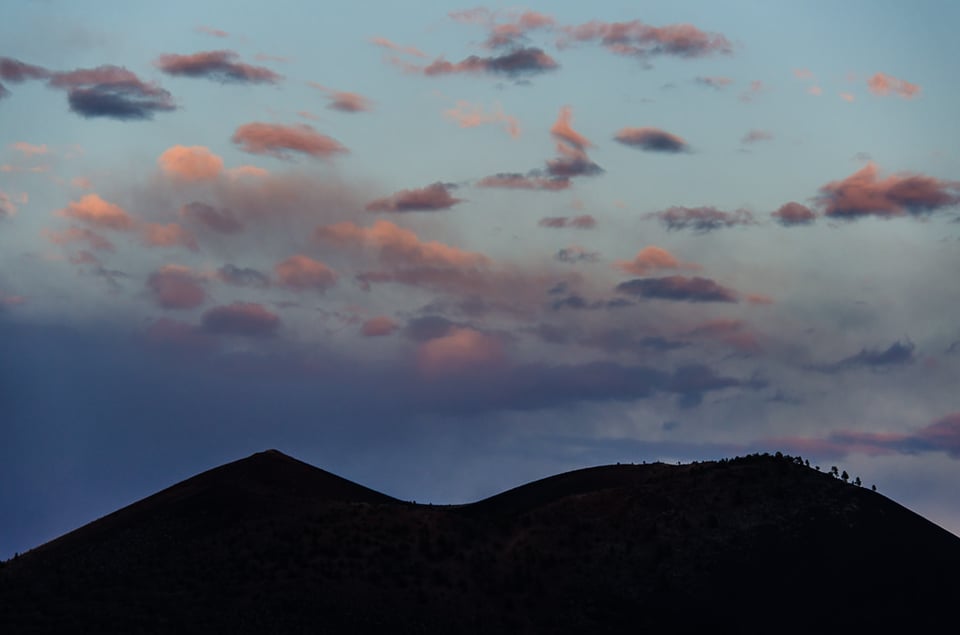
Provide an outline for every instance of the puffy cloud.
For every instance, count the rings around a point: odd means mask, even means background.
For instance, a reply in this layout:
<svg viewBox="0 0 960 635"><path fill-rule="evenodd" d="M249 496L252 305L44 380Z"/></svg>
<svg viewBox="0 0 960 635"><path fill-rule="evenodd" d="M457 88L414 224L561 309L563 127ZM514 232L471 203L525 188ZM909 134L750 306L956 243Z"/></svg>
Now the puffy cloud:
<svg viewBox="0 0 960 635"><path fill-rule="evenodd" d="M100 251L115 251L115 246L109 239L87 228L82 228L74 226L70 226L65 230L58 232L51 230L47 230L44 234L49 241L55 244L62 245L80 242L86 244L89 249Z"/></svg>
<svg viewBox="0 0 960 635"><path fill-rule="evenodd" d="M476 187L491 188L516 189L547 191L559 191L568 189L572 183L569 177L545 177L532 174L525 175L518 173L498 173L498 174L486 177L476 183Z"/></svg>
<svg viewBox="0 0 960 635"><path fill-rule="evenodd" d="M72 202L58 213L63 216L77 220L96 227L121 231L131 230L134 226L134 219L121 207L106 201L96 194L84 195L78 202Z"/></svg>
<svg viewBox="0 0 960 635"><path fill-rule="evenodd" d="M366 211L379 212L434 211L448 209L464 200L450 196L449 188L452 186L438 182L423 188L402 190L388 197L375 200L366 205Z"/></svg>
<svg viewBox="0 0 960 635"><path fill-rule="evenodd" d="M154 247L165 247L182 246L194 251L198 250L198 246L194 236L190 231L175 223L167 224L160 224L150 223L145 225L141 229L141 238L144 245Z"/></svg>
<svg viewBox="0 0 960 635"><path fill-rule="evenodd" d="M665 55L687 58L707 57L716 54L728 54L732 52L732 45L723 34L705 32L690 24L679 24L656 27L645 24L638 20L624 22L610 22L595 21L563 28L564 35L559 42L561 46L579 42L597 42L615 54L644 58Z"/></svg>
<svg viewBox="0 0 960 635"><path fill-rule="evenodd" d="M183 218L200 224L213 231L223 234L234 234L242 231L244 227L231 210L226 208L218 209L208 204L200 202L191 202L181 207L180 214Z"/></svg>
<svg viewBox="0 0 960 635"><path fill-rule="evenodd" d="M291 125L270 124L258 122L241 125L235 132L231 140L243 151L253 154L267 155L282 159L290 159L292 153L304 154L316 158L324 158L347 152L347 149L334 139L319 133L307 124Z"/></svg>
<svg viewBox="0 0 960 635"><path fill-rule="evenodd" d="M415 47L411 46L402 46L382 37L373 37L369 41L379 47L395 51L399 53L422 58L426 58L427 54Z"/></svg>
<svg viewBox="0 0 960 635"><path fill-rule="evenodd" d="M239 267L228 263L217 269L216 275L218 279L225 283L237 286L263 288L270 286L270 280L268 276L256 269Z"/></svg>
<svg viewBox="0 0 960 635"><path fill-rule="evenodd" d="M218 177L223 171L223 160L204 146L189 146L175 145L162 153L158 159L158 164L164 173L174 178L186 181L199 181L212 180Z"/></svg>
<svg viewBox="0 0 960 635"><path fill-rule="evenodd" d="M688 152L690 148L686 141L680 137L659 129L650 127L643 127L637 128L627 127L620 130L616 135L614 139L622 144L648 151L672 153Z"/></svg>
<svg viewBox="0 0 960 635"><path fill-rule="evenodd" d="M600 256L599 252L593 252L579 246L573 245L560 249L555 255L555 259L561 262L570 263L591 262L595 262L599 260Z"/></svg>
<svg viewBox="0 0 960 635"><path fill-rule="evenodd" d="M431 375L493 367L505 362L505 355L502 342L497 338L473 329L456 327L446 334L423 342L418 349L417 358L419 368L425 373Z"/></svg>
<svg viewBox="0 0 960 635"><path fill-rule="evenodd" d="M304 255L298 254L292 256L277 264L274 269L274 273L279 285L296 291L311 290L324 291L335 284L338 276L333 270L323 263Z"/></svg>
<svg viewBox="0 0 960 635"><path fill-rule="evenodd" d="M867 84L870 91L875 94L884 96L892 94L905 99L911 99L919 95L921 91L920 86L894 77L880 72L872 76L867 80Z"/></svg>
<svg viewBox="0 0 960 635"><path fill-rule="evenodd" d="M369 319L364 322L361 327L361 334L368 337L377 337L390 335L396 331L399 327L395 321L386 316L381 316Z"/></svg>
<svg viewBox="0 0 960 635"><path fill-rule="evenodd" d="M195 53L190 55L166 54L159 56L154 63L157 68L168 75L210 79L223 83L275 83L281 80L282 76L265 67L250 65L238 61L238 54L228 50L216 50Z"/></svg>
<svg viewBox="0 0 960 635"><path fill-rule="evenodd" d="M564 228L587 229L593 229L596 225L596 219L591 215L583 215L574 217L546 217L539 220L538 226L549 228Z"/></svg>
<svg viewBox="0 0 960 635"><path fill-rule="evenodd" d="M720 90L733 83L731 78L719 76L718 77L704 76L700 76L695 79L695 82L701 85Z"/></svg>
<svg viewBox="0 0 960 635"><path fill-rule="evenodd" d="M151 292L157 305L166 309L190 309L200 306L206 301L207 295L202 283L203 279L187 267L176 265L165 265L148 277L146 285Z"/></svg>
<svg viewBox="0 0 960 635"><path fill-rule="evenodd" d="M763 141L773 140L774 136L772 133L763 130L753 129L746 133L741 140L741 144L751 144Z"/></svg>
<svg viewBox="0 0 960 635"><path fill-rule="evenodd" d="M411 67L427 76L436 76L467 73L472 74L495 74L513 77L533 75L554 70L560 66L553 58L541 49L534 47L518 48L503 54L489 57L471 56L459 62L452 63L441 58L424 67Z"/></svg>
<svg viewBox="0 0 960 635"><path fill-rule="evenodd" d="M775 218L781 225L788 226L810 224L815 220L816 214L807 207L799 203L793 202L788 202L780 207L777 211L771 213L771 216Z"/></svg>
<svg viewBox="0 0 960 635"><path fill-rule="evenodd" d="M654 299L695 302L721 302L734 303L738 301L737 292L722 286L710 278L677 276L636 279L618 284L616 290L621 293Z"/></svg>
<svg viewBox="0 0 960 635"><path fill-rule="evenodd" d="M423 241L412 231L398 226L388 221L378 221L370 227L361 227L351 222L345 222L318 228L315 233L315 238L321 242L341 246L357 246L373 248L377 251L380 259L384 264L426 267L449 268L473 268L488 265L490 260L482 254L466 251L435 241Z"/></svg>
<svg viewBox="0 0 960 635"><path fill-rule="evenodd" d="M712 207L703 207L691 208L679 206L675 206L663 211L647 214L646 218L658 218L672 231L690 228L696 232L703 233L726 227L754 224L753 216L749 211L742 209L731 212L722 211Z"/></svg>
<svg viewBox="0 0 960 635"><path fill-rule="evenodd" d="M831 182L820 188L819 203L827 216L850 219L871 215L882 217L890 217L928 213L960 203L960 182L946 181L922 175L912 174L891 175L881 180L878 175L879 169L871 161L865 167L843 180Z"/></svg>
<svg viewBox="0 0 960 635"><path fill-rule="evenodd" d="M156 112L171 111L177 109L170 93L154 83L143 82L132 72L122 67L105 65L98 67L50 74L50 86L68 90L68 102L72 111L86 118L105 117L123 120L151 120Z"/></svg>
<svg viewBox="0 0 960 635"><path fill-rule="evenodd" d="M204 331L215 334L240 336L245 337L269 337L275 334L280 325L280 318L259 303L236 302L235 303L211 308L204 313L202 319L202 327Z"/></svg>
<svg viewBox="0 0 960 635"><path fill-rule="evenodd" d="M502 108L499 104L495 105L491 112L486 112L481 104L475 104L461 100L456 103L455 107L444 111L444 116L455 122L462 128L472 128L487 124L502 124L505 131L512 137L517 138L521 133L519 122L516 118L503 112Z"/></svg>
<svg viewBox="0 0 960 635"><path fill-rule="evenodd" d="M564 156L553 159L547 161L547 169L550 174L556 177L567 178L579 176L594 176L605 172L602 168L587 157L586 153L577 150Z"/></svg>
<svg viewBox="0 0 960 635"><path fill-rule="evenodd" d="M682 262L667 250L656 246L647 246L638 252L632 260L615 262L613 266L627 273L639 276L644 276L656 271L669 270L698 270L702 267L694 263Z"/></svg>

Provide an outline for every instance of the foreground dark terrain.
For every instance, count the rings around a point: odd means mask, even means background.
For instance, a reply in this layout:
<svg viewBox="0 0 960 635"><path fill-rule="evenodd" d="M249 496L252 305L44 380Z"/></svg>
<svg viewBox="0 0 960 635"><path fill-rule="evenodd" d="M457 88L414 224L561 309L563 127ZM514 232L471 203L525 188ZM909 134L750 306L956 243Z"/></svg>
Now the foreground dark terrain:
<svg viewBox="0 0 960 635"><path fill-rule="evenodd" d="M954 607L960 590L960 539L883 496L808 467L789 457L757 455L718 462L605 466L576 471L534 482L468 506L427 506L398 501L272 450L205 472L0 565L0 632L5 633L194 633L638 633L649 628L719 632L796 632L941 631L955 623Z"/></svg>

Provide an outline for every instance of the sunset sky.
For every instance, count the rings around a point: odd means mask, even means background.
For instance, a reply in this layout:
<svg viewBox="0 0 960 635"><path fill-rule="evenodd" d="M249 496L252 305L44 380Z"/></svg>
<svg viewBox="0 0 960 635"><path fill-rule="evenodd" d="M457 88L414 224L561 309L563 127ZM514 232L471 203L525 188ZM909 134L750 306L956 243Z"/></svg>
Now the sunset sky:
<svg viewBox="0 0 960 635"><path fill-rule="evenodd" d="M473 6L436 2L75 2L52 0L3 4L0 36L0 559L25 550L195 473L270 447L394 496L438 503L468 502L552 473L602 463L705 460L766 450L800 454L825 470L834 465L960 535L960 100L957 2L562 2Z"/></svg>

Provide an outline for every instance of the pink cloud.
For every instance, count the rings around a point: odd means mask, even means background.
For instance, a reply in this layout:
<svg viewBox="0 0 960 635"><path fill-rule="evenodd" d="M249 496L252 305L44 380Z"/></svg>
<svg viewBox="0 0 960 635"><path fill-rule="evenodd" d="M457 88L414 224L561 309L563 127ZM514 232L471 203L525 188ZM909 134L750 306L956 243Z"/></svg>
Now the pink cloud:
<svg viewBox="0 0 960 635"><path fill-rule="evenodd" d="M190 55L164 54L157 58L154 63L162 72L174 76L205 78L224 83L230 82L239 83L276 83L281 80L282 76L265 67L246 64L238 61L238 53L226 50L196 52Z"/></svg>
<svg viewBox="0 0 960 635"><path fill-rule="evenodd" d="M482 254L466 251L435 241L423 241L412 231L398 226L388 221L378 221L371 227L361 227L351 222L344 222L318 228L315 233L315 237L318 241L339 246L355 246L371 248L377 251L382 263L397 265L446 268L473 268L488 265L490 260Z"/></svg>
<svg viewBox="0 0 960 635"><path fill-rule="evenodd" d="M526 40L526 36L529 31L550 28L556 26L556 21L552 16L534 11L527 10L515 15L508 16L508 21L497 24L490 20L488 25L489 33L488 37L484 44L489 48L516 47Z"/></svg>
<svg viewBox="0 0 960 635"><path fill-rule="evenodd" d="M427 54L415 47L411 46L402 46L382 37L374 37L369 40L377 46L415 57L426 58Z"/></svg>
<svg viewBox="0 0 960 635"><path fill-rule="evenodd" d="M597 223L595 218L591 215L583 215L574 217L546 217L539 220L538 225L542 227L551 228L593 229Z"/></svg>
<svg viewBox="0 0 960 635"><path fill-rule="evenodd" d="M779 223L785 226L808 224L812 223L816 219L816 214L807 207L799 203L793 202L788 202L780 207L776 212L772 212L771 216L775 218Z"/></svg>
<svg viewBox="0 0 960 635"><path fill-rule="evenodd" d="M0 292L0 309L21 305L25 303L27 299L23 296L17 295L8 295L1 291Z"/></svg>
<svg viewBox="0 0 960 635"><path fill-rule="evenodd" d="M580 150L584 150L593 145L586 137L575 130L572 126L572 110L570 106L563 106L560 111L557 119L551 128L549 133L562 142L571 145Z"/></svg>
<svg viewBox="0 0 960 635"><path fill-rule="evenodd" d="M182 246L194 251L198 249L197 242L193 234L178 224L174 223L163 225L165 224L148 223L141 228L141 238L144 245L152 247L167 247Z"/></svg>
<svg viewBox="0 0 960 635"><path fill-rule="evenodd" d="M627 273L639 276L645 276L656 271L669 270L689 270L693 271L700 270L700 266L694 263L680 261L675 256L665 249L655 246L648 246L639 251L632 260L624 261L617 261L613 266Z"/></svg>
<svg viewBox="0 0 960 635"><path fill-rule="evenodd" d="M334 139L319 133L307 124L285 125L255 122L240 126L234 133L232 140L244 152L267 155L282 159L290 159L292 153L300 153L316 158L325 158L342 153L346 153L347 149Z"/></svg>
<svg viewBox="0 0 960 635"><path fill-rule="evenodd" d="M176 265L165 265L148 277L146 284L158 306L167 309L190 309L200 306L206 301L207 295L202 283L202 278L187 267Z"/></svg>
<svg viewBox="0 0 960 635"><path fill-rule="evenodd" d="M648 151L657 152L675 153L688 152L690 148L686 141L680 137L659 129L650 127L642 127L638 128L628 127L620 130L615 136L615 140L625 145Z"/></svg>
<svg viewBox="0 0 960 635"><path fill-rule="evenodd" d="M960 203L960 182L942 180L918 174L895 174L880 180L878 167L871 161L863 168L845 179L829 183L820 188L819 202L827 216L851 219L868 215L890 217L928 213Z"/></svg>
<svg viewBox="0 0 960 635"><path fill-rule="evenodd" d="M816 85L808 88L807 92L813 95L818 96L822 95L822 91L823 92L821 87Z"/></svg>
<svg viewBox="0 0 960 635"><path fill-rule="evenodd" d="M223 160L204 146L187 146L176 145L163 152L158 159L158 164L163 172L170 177L186 181L196 182L216 179L223 171Z"/></svg>
<svg viewBox="0 0 960 635"><path fill-rule="evenodd" d="M36 145L25 142L16 142L10 147L27 157L32 157L45 155L51 153L46 144Z"/></svg>
<svg viewBox="0 0 960 635"><path fill-rule="evenodd" d="M723 34L705 32L690 24L678 24L655 28L635 19L634 21L609 23L600 21L593 21L579 25L562 28L565 34L559 43L562 47L574 42L597 42L615 54L645 58L660 55L669 55L684 58L706 57L716 54L728 54L732 52L732 45Z"/></svg>
<svg viewBox="0 0 960 635"><path fill-rule="evenodd" d="M741 140L741 144L752 144L764 141L772 140L774 137L773 133L763 130L754 129L746 133Z"/></svg>
<svg viewBox="0 0 960 635"><path fill-rule="evenodd" d="M775 303L774 299L768 295L755 293L750 294L745 294L744 299L750 304L761 306L771 305Z"/></svg>
<svg viewBox="0 0 960 635"><path fill-rule="evenodd" d="M417 360L420 370L429 375L442 375L447 373L496 367L506 360L503 346L499 339L470 328L455 327L448 334L423 342L418 349Z"/></svg>
<svg viewBox="0 0 960 635"><path fill-rule="evenodd" d="M134 226L134 219L122 208L117 205L107 202L96 194L89 194L84 196L77 202L72 202L65 208L59 211L60 215L77 220L96 227L121 231L131 230Z"/></svg>
<svg viewBox="0 0 960 635"><path fill-rule="evenodd" d="M44 235L51 243L61 245L70 244L78 242L84 243L91 249L98 251L107 251L111 252L115 251L115 246L110 240L95 232L89 229L71 226L65 230L58 232L51 230L45 230Z"/></svg>
<svg viewBox="0 0 960 635"><path fill-rule="evenodd" d="M388 197L375 200L366 205L366 211L379 212L434 211L448 209L464 200L450 196L449 186L438 182L423 188L402 190Z"/></svg>
<svg viewBox="0 0 960 635"><path fill-rule="evenodd" d="M568 177L548 177L532 176L515 173L500 173L482 179L476 183L476 187L489 188L518 189L548 191L560 191L568 189L572 183Z"/></svg>
<svg viewBox="0 0 960 635"><path fill-rule="evenodd" d="M200 202L191 202L180 208L180 217L201 224L207 228L222 234L234 234L242 231L244 226L229 208L218 209L208 204Z"/></svg>
<svg viewBox="0 0 960 635"><path fill-rule="evenodd" d="M28 64L12 58L4 57L0 57L0 79L16 83L18 83L29 80L44 79L50 77L51 73L46 69L41 67Z"/></svg>
<svg viewBox="0 0 960 635"><path fill-rule="evenodd" d="M843 92L839 94L841 95L840 96L844 101L851 102L855 101L855 96L851 93L847 92Z"/></svg>
<svg viewBox="0 0 960 635"><path fill-rule="evenodd" d="M883 73L878 72L868 79L867 82L869 89L873 94L884 96L892 94L905 99L911 99L918 96L922 90L919 85L908 82Z"/></svg>
<svg viewBox="0 0 960 635"><path fill-rule="evenodd" d="M225 38L229 36L228 32L218 29L203 25L199 25L194 29L196 32L201 33L215 37L221 38Z"/></svg>
<svg viewBox="0 0 960 635"><path fill-rule="evenodd" d="M247 337L268 337L274 335L280 325L280 318L259 303L236 302L230 305L219 306L207 310L202 316L202 328L209 333Z"/></svg>
<svg viewBox="0 0 960 635"><path fill-rule="evenodd" d="M377 337L390 335L396 331L399 327L395 321L388 317L384 316L379 316L365 321L362 325L361 330L362 335L369 337Z"/></svg>
<svg viewBox="0 0 960 635"><path fill-rule="evenodd" d="M518 138L521 133L519 122L516 118L503 112L499 104L495 105L491 112L485 112L484 106L461 100L457 102L455 107L442 112L445 117L455 122L462 128L472 128L487 124L502 124L503 128L511 137Z"/></svg>
<svg viewBox="0 0 960 635"><path fill-rule="evenodd" d="M794 69L793 73L795 77L801 80L814 80L814 73L808 69L801 68L799 69Z"/></svg>
<svg viewBox="0 0 960 635"><path fill-rule="evenodd" d="M304 255L296 254L277 264L274 269L275 276L279 285L297 291L312 290L323 291L335 285L338 277L335 271L323 263Z"/></svg>
<svg viewBox="0 0 960 635"><path fill-rule="evenodd" d="M0 190L0 219L12 216L16 214L18 207L12 198L6 193Z"/></svg>
<svg viewBox="0 0 960 635"><path fill-rule="evenodd" d="M373 104L371 100L357 93L338 91L328 88L316 82L308 82L309 85L327 94L329 102L327 108L349 113L367 112L373 109Z"/></svg>

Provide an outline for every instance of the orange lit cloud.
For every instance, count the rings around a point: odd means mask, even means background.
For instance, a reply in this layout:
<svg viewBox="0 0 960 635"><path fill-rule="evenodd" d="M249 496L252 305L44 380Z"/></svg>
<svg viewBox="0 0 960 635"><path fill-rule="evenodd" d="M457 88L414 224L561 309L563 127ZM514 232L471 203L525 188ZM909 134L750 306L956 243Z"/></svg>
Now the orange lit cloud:
<svg viewBox="0 0 960 635"><path fill-rule="evenodd" d="M871 162L862 169L842 180L829 183L820 188L819 202L827 216L851 219L868 215L887 217L922 214L957 205L960 201L960 182L943 180L919 174L897 174L881 179L877 165Z"/></svg>
<svg viewBox="0 0 960 635"><path fill-rule="evenodd" d="M372 201L366 207L366 211L384 212L434 211L448 209L464 200L450 196L451 186L438 182L422 188L402 190L390 196Z"/></svg>
<svg viewBox="0 0 960 635"><path fill-rule="evenodd" d="M378 221L370 227L361 227L351 222L345 222L318 228L315 233L316 239L326 243L341 246L357 246L371 248L377 251L380 259L385 264L449 268L471 268L489 264L489 259L482 254L466 251L435 241L423 241L412 231L398 226L388 221Z"/></svg>
<svg viewBox="0 0 960 635"><path fill-rule="evenodd" d="M291 159L291 153L302 154L316 158L327 158L337 154L346 153L347 149L334 139L318 132L307 124L285 125L254 122L240 126L235 132L231 140L243 151L252 154L266 155L282 159Z"/></svg>
<svg viewBox="0 0 960 635"><path fill-rule="evenodd" d="M518 138L521 133L519 122L516 118L503 112L500 105L496 104L491 112L485 112L484 106L461 100L457 102L455 107L447 110L443 113L445 117L455 122L462 128L472 128L487 124L502 124L504 129L511 137Z"/></svg>
<svg viewBox="0 0 960 635"><path fill-rule="evenodd" d="M223 160L204 146L187 146L177 145L170 148L160 155L158 164L164 173L174 178L186 181L199 181L212 180L218 177L223 171Z"/></svg>
<svg viewBox="0 0 960 635"><path fill-rule="evenodd" d="M645 276L653 272L665 270L698 270L702 268L695 263L683 262L679 260L667 250L656 246L648 246L639 251L632 260L615 262L613 266L627 273L639 276Z"/></svg>
<svg viewBox="0 0 960 635"><path fill-rule="evenodd" d="M911 99L918 96L922 90L919 85L882 73L878 72L867 80L867 85L872 93L883 96L890 95L895 95L905 99Z"/></svg>
<svg viewBox="0 0 960 635"><path fill-rule="evenodd" d="M193 234L178 224L174 223L164 225L162 224L148 223L141 228L141 237L143 245L154 247L167 247L182 246L194 251L198 249L197 243Z"/></svg>
<svg viewBox="0 0 960 635"><path fill-rule="evenodd" d="M324 291L336 284L337 274L333 270L323 263L304 255L297 254L286 259L275 266L274 271L277 282L280 286L299 291L310 290Z"/></svg>
<svg viewBox="0 0 960 635"><path fill-rule="evenodd" d="M96 194L89 194L84 196L77 202L72 202L58 213L64 216L99 228L126 231L134 228L134 219L122 208L106 201Z"/></svg>
<svg viewBox="0 0 960 635"><path fill-rule="evenodd" d="M425 341L419 347L417 356L418 366L425 374L434 375L488 367L500 365L505 359L503 346L499 339L485 334L473 329L456 327L446 335Z"/></svg>

